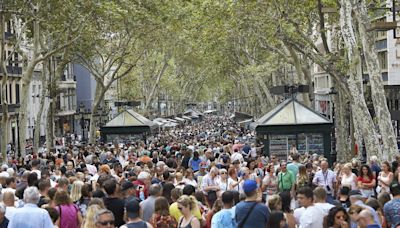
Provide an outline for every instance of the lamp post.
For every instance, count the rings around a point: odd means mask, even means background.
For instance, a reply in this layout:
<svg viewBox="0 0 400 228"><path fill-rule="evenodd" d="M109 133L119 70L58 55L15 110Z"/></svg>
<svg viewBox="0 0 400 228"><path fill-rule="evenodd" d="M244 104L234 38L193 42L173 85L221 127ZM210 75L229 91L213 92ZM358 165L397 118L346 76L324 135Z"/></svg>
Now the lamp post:
<svg viewBox="0 0 400 228"><path fill-rule="evenodd" d="M80 126L81 124L82 134L82 141L84 142L86 141L85 136L85 124L84 113L85 115L84 109L85 107L83 103L80 103L79 108L79 114L81 115Z"/></svg>

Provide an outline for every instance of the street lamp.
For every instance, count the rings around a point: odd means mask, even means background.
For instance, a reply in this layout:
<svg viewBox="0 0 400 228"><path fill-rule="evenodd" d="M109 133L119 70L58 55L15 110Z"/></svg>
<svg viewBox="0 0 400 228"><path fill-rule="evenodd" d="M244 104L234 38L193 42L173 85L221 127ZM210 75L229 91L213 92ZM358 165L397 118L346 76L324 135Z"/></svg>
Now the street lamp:
<svg viewBox="0 0 400 228"><path fill-rule="evenodd" d="M84 142L86 141L85 136L85 121L84 117L85 111L84 112L85 105L81 102L79 106L79 114L81 115L80 126L81 124L82 134L82 141Z"/></svg>

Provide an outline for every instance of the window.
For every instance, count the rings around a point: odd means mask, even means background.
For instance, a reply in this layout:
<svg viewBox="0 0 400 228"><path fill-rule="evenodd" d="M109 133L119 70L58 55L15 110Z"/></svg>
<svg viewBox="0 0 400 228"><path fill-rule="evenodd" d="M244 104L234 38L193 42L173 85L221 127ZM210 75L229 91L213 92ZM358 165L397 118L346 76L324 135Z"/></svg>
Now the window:
<svg viewBox="0 0 400 228"><path fill-rule="evenodd" d="M36 94L36 85L32 85L32 103L35 104L35 102L36 98L35 100Z"/></svg>
<svg viewBox="0 0 400 228"><path fill-rule="evenodd" d="M15 67L18 67L19 66L18 62L19 56L18 58L18 54L16 51L14 54L14 63Z"/></svg>
<svg viewBox="0 0 400 228"><path fill-rule="evenodd" d="M16 104L19 104L20 102L20 85L17 83L15 86L15 92L16 100Z"/></svg>
<svg viewBox="0 0 400 228"><path fill-rule="evenodd" d="M378 55L379 63L382 71L383 70L387 70L388 65L387 60L387 51L383 51L385 52L379 52Z"/></svg>
<svg viewBox="0 0 400 228"><path fill-rule="evenodd" d="M9 84L9 92L8 90L9 94L9 104L12 104L13 102L13 101L12 97L13 99L12 94L12 84Z"/></svg>

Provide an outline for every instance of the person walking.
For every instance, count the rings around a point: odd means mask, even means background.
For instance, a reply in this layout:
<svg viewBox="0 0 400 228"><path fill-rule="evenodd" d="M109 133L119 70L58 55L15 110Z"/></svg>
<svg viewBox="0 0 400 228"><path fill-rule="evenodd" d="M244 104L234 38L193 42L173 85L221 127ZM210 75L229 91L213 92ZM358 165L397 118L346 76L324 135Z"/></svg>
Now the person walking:
<svg viewBox="0 0 400 228"><path fill-rule="evenodd" d="M24 207L16 209L14 213L9 222L8 227L11 228L27 228L48 227L53 227L53 224L48 212L44 209L38 207L37 205L40 197L38 189L35 187L29 187L25 189L23 197L25 203Z"/></svg>
<svg viewBox="0 0 400 228"><path fill-rule="evenodd" d="M279 192L289 191L293 197L294 194L295 182L295 178L292 172L287 169L287 163L285 162L281 162L280 166L281 170L278 174L278 186Z"/></svg>
<svg viewBox="0 0 400 228"><path fill-rule="evenodd" d="M182 215L179 220L178 224L178 228L200 228L200 222L192 212L192 211L196 206L196 199L192 196L183 195L177 200L178 205L178 209L181 211Z"/></svg>
<svg viewBox="0 0 400 228"><path fill-rule="evenodd" d="M174 217L169 214L169 205L168 201L165 197L161 196L162 197L157 197L155 201L155 206L154 213L150 219L150 224L155 228L164 228L175 227L178 225L177 222Z"/></svg>
<svg viewBox="0 0 400 228"><path fill-rule="evenodd" d="M153 228L153 226L149 223L145 221L140 218L141 207L138 201L134 199L131 199L125 203L125 209L128 221L123 225L119 228Z"/></svg>
<svg viewBox="0 0 400 228"><path fill-rule="evenodd" d="M158 184L152 184L149 189L149 197L145 200L140 203L143 213L142 217L144 221L149 222L154 212L155 208L155 202L157 198L157 197L161 196L162 190L161 186Z"/></svg>
<svg viewBox="0 0 400 228"><path fill-rule="evenodd" d="M321 170L317 172L316 173L313 180L313 184L317 186L322 187L324 188L327 194L327 202L329 203L333 203L334 201L334 193L336 181L336 176L334 172L332 170L328 169L329 165L327 161L321 161Z"/></svg>
<svg viewBox="0 0 400 228"><path fill-rule="evenodd" d="M269 211L266 205L259 203L261 200L261 195L259 198L258 191L258 187L256 181L252 180L246 180L243 184L243 190L246 196L245 201L242 201L236 205L235 214L235 219L237 224L239 228L262 227L266 227L268 220Z"/></svg>
<svg viewBox="0 0 400 228"><path fill-rule="evenodd" d="M236 222L234 218L235 214L234 210L232 208L234 205L234 193L231 191L226 191L221 195L223 205L223 209L216 213L212 218L211 224L211 228L236 228L237 226Z"/></svg>
<svg viewBox="0 0 400 228"><path fill-rule="evenodd" d="M384 213L388 227L395 228L397 224L398 226L400 223L400 184L397 182L393 182L390 186L390 191L393 195L393 199L386 203L383 208Z"/></svg>
<svg viewBox="0 0 400 228"><path fill-rule="evenodd" d="M314 206L313 199L314 195L312 189L308 187L304 187L300 189L299 189L297 193L297 198L300 205L301 206L305 208L304 210L301 214L301 216L299 220L299 228L319 228L323 226L323 219L325 215L323 211L318 207Z"/></svg>

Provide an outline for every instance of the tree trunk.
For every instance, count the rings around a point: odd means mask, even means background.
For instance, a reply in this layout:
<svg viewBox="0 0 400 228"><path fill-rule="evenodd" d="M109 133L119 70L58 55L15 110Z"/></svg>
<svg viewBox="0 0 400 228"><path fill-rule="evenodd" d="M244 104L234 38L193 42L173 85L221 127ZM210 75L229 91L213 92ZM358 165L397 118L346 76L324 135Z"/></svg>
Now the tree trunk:
<svg viewBox="0 0 400 228"><path fill-rule="evenodd" d="M276 104L274 100L272 95L271 94L269 89L265 83L260 76L256 76L256 83L259 83L265 95L269 106L268 109L274 108Z"/></svg>
<svg viewBox="0 0 400 228"><path fill-rule="evenodd" d="M168 59L165 59L162 67L158 73L158 74L151 90L146 100L145 106L145 110L148 110L148 108L153 100L154 95L156 90L157 89L160 82L161 78L163 75L168 66Z"/></svg>
<svg viewBox="0 0 400 228"><path fill-rule="evenodd" d="M366 104L362 87L362 79L361 60L356 37L354 30L352 14L352 4L347 0L341 0L340 19L340 23L343 40L347 51L347 57L350 64L348 72L350 76L348 80L349 90L352 97L353 113L352 113L355 120L355 128L360 127L363 135L364 141L367 151L367 159L372 155L376 155L380 158L382 158L381 148L379 146L379 142L373 121ZM359 145L359 149L361 149L363 145Z"/></svg>
<svg viewBox="0 0 400 228"><path fill-rule="evenodd" d="M94 115L98 112L98 108L101 104L103 100L105 93L108 90L104 86L97 83L96 86L95 94L95 98L92 104L91 114L90 115L90 123L88 137L88 142L93 144L96 140L96 126L97 120ZM108 84L111 85L111 84L112 83Z"/></svg>
<svg viewBox="0 0 400 228"><path fill-rule="evenodd" d="M336 144L337 160L340 162L349 162L353 156L350 141L350 116L347 97L346 99L344 93L338 92L338 99L335 99L335 122Z"/></svg>
<svg viewBox="0 0 400 228"><path fill-rule="evenodd" d="M379 59L376 52L374 38L372 33L367 32L367 27L370 23L370 19L368 15L367 8L364 0L357 1L354 6L355 18L357 19L359 32L358 34L361 41L363 52L368 70L371 88L371 95L375 112L375 116L377 120L377 123L383 144L383 159L391 161L398 153L396 138L393 127L389 110L387 106L381 71L381 67L379 65Z"/></svg>
<svg viewBox="0 0 400 228"><path fill-rule="evenodd" d="M19 132L19 149L22 157L25 157L26 153L25 149L26 145L27 120L28 120L27 112L27 108L28 102L27 104L29 93L30 85L35 66L34 65L32 60L31 62L29 62L23 74L23 76L21 80L21 94L20 98L19 119L19 124L18 128Z"/></svg>
<svg viewBox="0 0 400 228"><path fill-rule="evenodd" d="M35 129L34 133L33 150L34 152L38 152L40 138L41 130L41 121L46 98L46 92L47 88L46 84L46 80L48 73L48 62L44 60L43 65L41 77L42 91L41 95L39 110L35 119L35 125L34 129Z"/></svg>
<svg viewBox="0 0 400 228"><path fill-rule="evenodd" d="M47 67L49 74L48 76L47 89L49 96L49 105L47 113L46 130L46 145L47 151L51 151L55 146L54 144L55 138L54 117L56 109L56 105L55 104L57 100L56 98L56 94L55 89L56 83L55 74L50 72L54 72L52 66L54 66L53 62L53 58L51 58L47 61L49 61L48 67Z"/></svg>
<svg viewBox="0 0 400 228"><path fill-rule="evenodd" d="M259 87L259 85L255 80L254 86L254 90L260 103L261 107L261 111L262 113L266 113L267 111L268 106L265 101L265 100L262 95L261 91ZM253 116L258 116L258 114L259 113L255 112L256 115ZM253 99L254 101L257 99ZM255 107L257 106L255 105L254 105Z"/></svg>
<svg viewBox="0 0 400 228"><path fill-rule="evenodd" d="M5 23L4 12L0 12L0 33L1 39L0 50L1 72L3 72L2 77L1 87L2 117L2 126L1 137L2 135L1 142L1 164L6 163L7 159L7 145L9 142L9 121L8 104L7 95L8 77L8 73L6 68L5 47L5 27L4 29Z"/></svg>

